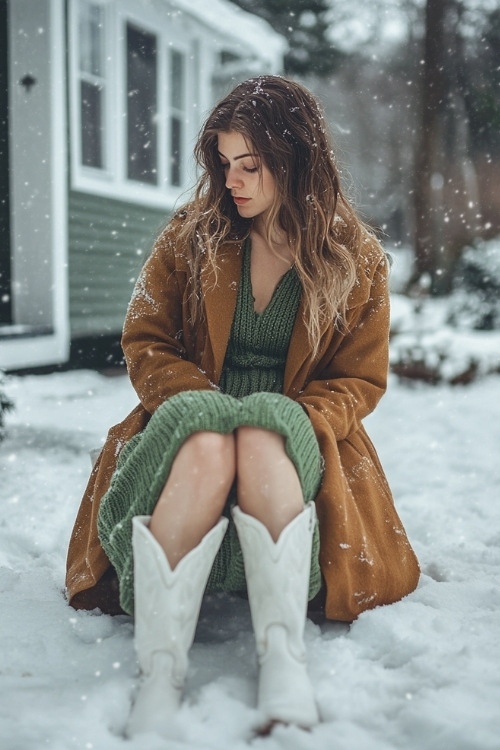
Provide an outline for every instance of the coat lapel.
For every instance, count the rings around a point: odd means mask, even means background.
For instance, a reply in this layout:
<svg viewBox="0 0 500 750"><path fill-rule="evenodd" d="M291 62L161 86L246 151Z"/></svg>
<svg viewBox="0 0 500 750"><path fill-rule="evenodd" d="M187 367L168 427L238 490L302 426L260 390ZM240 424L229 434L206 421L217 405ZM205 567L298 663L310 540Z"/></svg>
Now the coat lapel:
<svg viewBox="0 0 500 750"><path fill-rule="evenodd" d="M236 305L239 283L242 267L242 243L228 243L220 248L218 254L218 269L217 278L208 266L203 269L201 276L202 292L204 299L207 329L213 357L213 379L218 383L221 375Z"/></svg>
<svg viewBox="0 0 500 750"><path fill-rule="evenodd" d="M336 330L333 323L323 323L320 332L320 346L314 361L312 359L307 328L304 321L305 307L304 298L302 297L292 334L286 364L284 378L284 393L292 398L296 398L300 389L304 387L308 374L328 350L331 345L332 338L337 336L337 347L345 334ZM360 267L358 271L357 280L351 292L347 305L347 311L367 302L370 293L371 281Z"/></svg>
<svg viewBox="0 0 500 750"><path fill-rule="evenodd" d="M308 334L304 319L304 300L302 296L297 314L291 338L285 366L284 381L284 394L293 398L296 397L299 387L298 383L303 383L305 378L305 373L310 363L310 349L308 339Z"/></svg>

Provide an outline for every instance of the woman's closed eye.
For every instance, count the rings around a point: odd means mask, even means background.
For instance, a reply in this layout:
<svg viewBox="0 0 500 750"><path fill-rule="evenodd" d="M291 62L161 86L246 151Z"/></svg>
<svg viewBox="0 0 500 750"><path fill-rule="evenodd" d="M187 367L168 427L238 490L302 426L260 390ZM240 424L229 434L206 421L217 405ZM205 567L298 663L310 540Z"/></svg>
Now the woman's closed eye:
<svg viewBox="0 0 500 750"><path fill-rule="evenodd" d="M258 172L259 170L258 166L250 166L242 165L241 168L244 172L251 174ZM229 162L221 162L221 166L224 172L228 170L230 166Z"/></svg>

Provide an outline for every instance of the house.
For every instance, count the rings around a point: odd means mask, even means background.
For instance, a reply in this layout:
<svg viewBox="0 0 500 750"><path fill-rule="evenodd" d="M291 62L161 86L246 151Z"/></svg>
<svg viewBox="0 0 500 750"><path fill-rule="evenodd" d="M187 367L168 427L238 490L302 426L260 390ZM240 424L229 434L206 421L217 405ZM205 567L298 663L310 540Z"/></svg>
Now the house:
<svg viewBox="0 0 500 750"><path fill-rule="evenodd" d="M158 231L167 220L175 205L187 197L195 176L191 153L201 122L215 101L239 80L261 72L280 73L286 42L263 21L225 0L0 0L0 369L15 370L67 362L72 344L98 337L119 336L133 283Z"/></svg>

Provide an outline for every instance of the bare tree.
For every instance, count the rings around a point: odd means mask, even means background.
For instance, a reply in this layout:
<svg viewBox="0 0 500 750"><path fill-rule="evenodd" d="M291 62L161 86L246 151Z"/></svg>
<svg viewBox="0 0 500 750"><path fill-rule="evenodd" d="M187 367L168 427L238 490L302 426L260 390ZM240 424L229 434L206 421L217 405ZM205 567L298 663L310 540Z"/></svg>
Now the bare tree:
<svg viewBox="0 0 500 750"><path fill-rule="evenodd" d="M470 125L463 82L466 60L461 23L465 5L461 0L426 0L425 13L425 32L420 93L420 119L419 136L416 143L414 208L415 212L415 268L410 284L414 284L424 273L430 277L432 294L446 294L451 290L455 269L464 246L483 233L480 193L475 162L472 158L470 144Z"/></svg>
<svg viewBox="0 0 500 750"><path fill-rule="evenodd" d="M446 41L445 22L446 14L453 0L427 0L425 12L425 36L421 93L421 116L420 135L415 162L416 167L415 176L415 271L412 281L415 281L424 274L429 274L434 281L439 262L439 254L444 254L445 246L443 229L444 213L444 201L443 194L445 165L444 160L445 156L443 146L445 134L445 102L447 95L447 85L445 59L446 51Z"/></svg>

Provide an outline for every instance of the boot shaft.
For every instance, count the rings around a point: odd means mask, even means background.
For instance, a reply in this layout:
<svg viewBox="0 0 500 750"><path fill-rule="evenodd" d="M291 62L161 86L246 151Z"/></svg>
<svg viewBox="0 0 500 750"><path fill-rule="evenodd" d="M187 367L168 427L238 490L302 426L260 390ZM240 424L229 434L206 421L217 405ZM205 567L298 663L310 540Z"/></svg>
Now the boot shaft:
<svg viewBox="0 0 500 750"><path fill-rule="evenodd" d="M314 503L309 503L300 514L287 525L275 543L266 527L254 517L244 513L237 506L232 511L243 554L252 619L259 657L263 658L266 650L267 632L274 624L287 629L289 647L298 659L303 659L303 633L305 624L311 560L311 549L316 517Z"/></svg>
<svg viewBox="0 0 500 750"><path fill-rule="evenodd" d="M187 668L187 653L193 642L203 595L210 571L228 524L227 519L221 518L217 525L172 570L163 549L148 529L150 516L136 516L133 520L134 582L135 596L135 645L142 672L150 672L154 652L165 651L171 654L175 666L174 674L178 680L183 681Z"/></svg>

